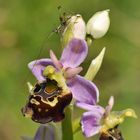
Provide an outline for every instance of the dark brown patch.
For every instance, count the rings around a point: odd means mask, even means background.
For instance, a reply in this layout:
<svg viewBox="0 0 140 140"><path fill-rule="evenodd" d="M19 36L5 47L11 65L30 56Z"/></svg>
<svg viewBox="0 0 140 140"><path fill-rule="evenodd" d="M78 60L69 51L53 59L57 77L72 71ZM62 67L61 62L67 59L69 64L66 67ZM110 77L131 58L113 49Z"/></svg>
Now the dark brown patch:
<svg viewBox="0 0 140 140"><path fill-rule="evenodd" d="M50 102L54 101L54 98L56 97L50 97L52 98L48 98L48 99Z"/></svg>
<svg viewBox="0 0 140 140"><path fill-rule="evenodd" d="M51 84L52 87L52 83L53 83L55 87L57 82L46 79L48 80L39 84L36 84L34 91L37 91L34 94L29 97L29 100L25 107L22 110L23 115L28 113L27 110L31 109L33 112L31 119L36 122L41 123L46 123L52 121L56 122L61 121L64 117L64 110L67 105L69 105L72 99L72 94L70 93L65 94L63 93L62 95L62 91L61 88L58 87L50 93L49 94L44 91L47 86L48 86L48 82L52 82ZM37 101L40 104L35 104L29 101L33 100L32 99ZM56 98L57 100L56 105L55 103L53 107L51 104ZM40 88L41 86L41 90ZM49 84L50 86L50 83Z"/></svg>
<svg viewBox="0 0 140 140"><path fill-rule="evenodd" d="M114 138L117 140L124 140L122 136L121 132L118 128L118 126L117 126L112 129L108 130L108 134L102 133L99 140L114 140Z"/></svg>

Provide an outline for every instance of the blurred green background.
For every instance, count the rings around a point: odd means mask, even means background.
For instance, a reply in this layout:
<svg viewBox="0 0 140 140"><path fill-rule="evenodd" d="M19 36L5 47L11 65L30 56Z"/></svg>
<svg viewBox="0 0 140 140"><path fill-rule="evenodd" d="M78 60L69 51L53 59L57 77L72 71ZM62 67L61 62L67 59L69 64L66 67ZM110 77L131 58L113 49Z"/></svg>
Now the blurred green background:
<svg viewBox="0 0 140 140"><path fill-rule="evenodd" d="M0 97L0 140L20 140L20 135L26 135L33 136L38 126L39 125L28 119L23 117L20 110L25 103L28 93L26 85L27 80L33 83L36 81L32 74L29 71L27 67L28 62L34 60L38 54L40 47L47 35L59 25L59 12L57 8L60 4L65 12L73 12L82 14L86 22L96 11L107 9L110 9L111 26L106 36L100 39L96 40L90 48L89 55L83 66L85 69L82 74L84 74L90 62L101 50L105 45L107 49L102 67L94 80L100 90L101 99L100 100L102 105L106 105L110 95L115 95L115 103L114 110L121 110L130 107L136 110L138 116L140 116L140 42L140 11L139 9L140 1L138 0L73 0L65 1L67 0L0 0ZM139 139L140 135L139 131L140 127L140 119L134 119L128 118L121 126L122 132L126 140L132 140ZM59 57L61 53L59 36L54 34L50 39L45 41L45 47L40 57L40 58L49 56L49 49L53 49ZM76 140L84 140L84 138L79 132L76 136ZM90 138L93 140L96 138Z"/></svg>

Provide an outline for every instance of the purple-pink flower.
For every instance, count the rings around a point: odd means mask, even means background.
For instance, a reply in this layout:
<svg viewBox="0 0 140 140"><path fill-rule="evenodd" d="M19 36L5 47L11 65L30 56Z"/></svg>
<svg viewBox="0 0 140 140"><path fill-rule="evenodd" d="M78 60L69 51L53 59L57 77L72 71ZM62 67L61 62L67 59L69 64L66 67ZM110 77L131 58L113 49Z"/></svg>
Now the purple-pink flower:
<svg viewBox="0 0 140 140"><path fill-rule="evenodd" d="M50 58L52 59L47 58L33 61L28 64L28 65L30 69L37 79L40 82L45 80L46 78L43 74L44 69L48 66L51 65L54 67L55 67L56 71L61 71L66 81L66 83L72 93L73 97L75 98L77 102L79 101L84 103L88 103L89 104L94 105L97 103L99 94L97 87L91 82L82 77L83 76L77 75L82 71L82 67L79 67L79 66L85 59L88 53L88 47L86 41L84 40L73 38L69 43L64 49L61 56L60 60L59 61L53 52L54 51L50 51Z"/></svg>
<svg viewBox="0 0 140 140"><path fill-rule="evenodd" d="M79 107L87 110L87 112L83 113L81 120L81 126L83 134L87 137L90 137L95 135L99 133L101 128L101 120L105 112L105 109L102 107L98 105L91 105L84 103L79 103L81 102L77 103L78 108Z"/></svg>
<svg viewBox="0 0 140 140"><path fill-rule="evenodd" d="M81 118L81 126L83 134L87 137L90 137L95 135L99 133L101 134L101 137L105 135L104 134L110 137L110 136L113 137L112 135L113 134L114 136L114 134L117 129L116 129L118 125L122 123L124 121L125 117L132 117L136 118L137 117L134 110L129 108L121 111L111 111L113 107L114 103L114 98L115 97L111 96L108 102L108 104L104 109L102 106L96 105L91 105L87 103L78 102L77 105L79 107L88 111L84 113L83 114ZM110 131L113 130L115 131ZM110 134L111 132L112 134Z"/></svg>
<svg viewBox="0 0 140 140"><path fill-rule="evenodd" d="M78 104L77 102L77 106L83 109L87 110L87 112L83 113L81 120L81 125L83 134L87 137L90 137L95 135L99 133L103 127L102 126L101 120L104 118L105 118L109 115L112 108L114 104L114 98L111 96L110 100L109 98L108 106L105 107L107 108L104 108L98 105L94 105L94 106L84 103L79 102Z"/></svg>

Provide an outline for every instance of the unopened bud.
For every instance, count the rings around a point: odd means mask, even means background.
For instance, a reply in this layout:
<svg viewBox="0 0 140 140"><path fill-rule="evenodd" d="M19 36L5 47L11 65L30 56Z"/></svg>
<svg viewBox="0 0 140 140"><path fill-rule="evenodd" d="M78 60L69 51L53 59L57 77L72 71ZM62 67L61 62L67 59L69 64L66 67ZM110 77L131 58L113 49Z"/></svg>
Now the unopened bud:
<svg viewBox="0 0 140 140"><path fill-rule="evenodd" d="M78 14L73 16L66 22L68 22L67 26L64 31L62 35L62 45L65 47L72 38L85 39L86 33L86 26L84 21L81 15Z"/></svg>
<svg viewBox="0 0 140 140"><path fill-rule="evenodd" d="M103 10L105 11L100 11L94 14L89 20L87 24L87 29L86 27L87 34L89 34L95 39L96 39L100 38L104 36L108 30L110 25L109 10Z"/></svg>
<svg viewBox="0 0 140 140"><path fill-rule="evenodd" d="M87 72L85 76L85 78L91 81L92 81L94 77L95 77L101 66L105 52L105 48L103 48L99 55L94 59L92 61Z"/></svg>

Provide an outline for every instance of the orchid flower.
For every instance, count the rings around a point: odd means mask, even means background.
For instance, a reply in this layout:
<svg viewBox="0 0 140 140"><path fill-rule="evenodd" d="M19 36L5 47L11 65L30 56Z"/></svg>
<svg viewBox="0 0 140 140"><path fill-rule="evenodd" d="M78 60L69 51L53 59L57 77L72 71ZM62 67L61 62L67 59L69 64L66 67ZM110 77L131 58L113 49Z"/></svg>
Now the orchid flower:
<svg viewBox="0 0 140 140"><path fill-rule="evenodd" d="M85 40L84 40L73 38L69 43L64 49L61 56L60 60L59 61L53 52L54 51L50 51L50 58L52 59L47 58L33 61L28 64L28 65L30 69L37 79L39 82L44 81L48 76L48 78L56 80L58 83L62 88L67 90L70 89L74 98L77 101L87 102L92 105L95 105L98 100L99 91L98 90L96 86L91 82L83 78L82 76L78 75L82 70L82 67L79 66L85 59L87 55L88 51L88 47ZM62 75L63 76L56 76L58 73Z"/></svg>
<svg viewBox="0 0 140 140"><path fill-rule="evenodd" d="M65 116L64 111L65 107L69 105L72 99L72 95L77 102L89 103L88 104L94 105L98 102L98 98L99 94L97 87L92 82L85 79L82 76L78 75L81 71L83 69L79 65L83 62L87 55L88 51L88 47L85 40L77 39L73 38L69 43L64 49L61 57L59 61L53 52L54 51L50 51L50 59L47 58L45 59L36 60L29 63L28 65L30 69L37 79L38 80L37 84L33 87L28 83L29 90L30 94L29 100L26 105L22 108L22 112L25 117L29 117L34 121L40 123L46 123L52 121L57 122L62 120Z"/></svg>
<svg viewBox="0 0 140 140"><path fill-rule="evenodd" d="M76 14L76 15L71 16L67 22L67 25L62 33L62 37L61 39L62 45L64 48L67 43L68 45L68 43L72 38L85 39L86 35L86 26L85 22L80 14Z"/></svg>
<svg viewBox="0 0 140 140"><path fill-rule="evenodd" d="M101 134L101 136L105 134L112 137L112 138L114 137L110 134L110 130L113 129L115 129L118 125L124 121L125 117L132 117L136 118L136 114L135 114L134 110L130 109L126 109L122 111L111 111L114 104L114 99L112 96L109 100L108 105L104 108L98 105L91 106L91 105L84 103L77 103L77 106L83 109L85 109L88 111L84 113L83 114L81 120L81 125L83 134L87 137L90 137L95 135L99 133Z"/></svg>

